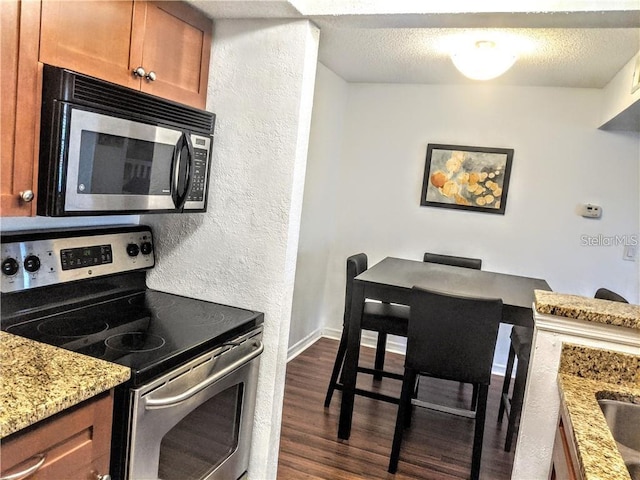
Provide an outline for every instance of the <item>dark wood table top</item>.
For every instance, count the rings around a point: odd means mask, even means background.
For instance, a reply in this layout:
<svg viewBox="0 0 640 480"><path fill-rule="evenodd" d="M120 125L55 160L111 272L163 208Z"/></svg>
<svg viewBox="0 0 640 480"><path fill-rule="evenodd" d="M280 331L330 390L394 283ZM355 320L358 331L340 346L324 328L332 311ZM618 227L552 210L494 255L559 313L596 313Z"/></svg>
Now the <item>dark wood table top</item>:
<svg viewBox="0 0 640 480"><path fill-rule="evenodd" d="M534 300L534 289L550 291L551 289L545 280L473 269L391 257L387 257L356 277L355 281L365 283L365 287L370 286L377 286L398 291L406 290L408 294L413 286L459 295L489 298L501 298L505 306L516 307L531 310Z"/></svg>

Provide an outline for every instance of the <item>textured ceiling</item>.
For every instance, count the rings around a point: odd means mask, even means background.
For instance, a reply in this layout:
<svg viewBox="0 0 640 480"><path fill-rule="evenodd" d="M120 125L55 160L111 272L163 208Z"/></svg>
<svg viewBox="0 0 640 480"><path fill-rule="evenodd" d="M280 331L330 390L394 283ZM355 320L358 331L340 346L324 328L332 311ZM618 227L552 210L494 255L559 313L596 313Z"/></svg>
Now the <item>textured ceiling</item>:
<svg viewBox="0 0 640 480"><path fill-rule="evenodd" d="M539 0L497 1L494 9L489 1L439 0L290 0L189 0L213 18L308 18L320 27L319 61L349 82L452 84L473 82L457 72L449 57L454 44L461 39L492 39L518 48L520 52L517 62L507 73L490 82L507 85L601 88L640 50L640 0L589 0L551 1ZM481 5L482 11L470 11L469 5ZM508 11L515 4L519 11Z"/></svg>
<svg viewBox="0 0 640 480"><path fill-rule="evenodd" d="M430 84L453 84L474 82L462 76L455 68L450 60L451 46L457 38L470 36L476 39L501 39L508 44L522 43L522 51L513 67L507 73L491 82L500 84L536 86L585 87L602 88L640 48L638 29L499 29L418 29L414 28L386 29L330 29L321 31L319 60L346 80L352 82L417 83Z"/></svg>

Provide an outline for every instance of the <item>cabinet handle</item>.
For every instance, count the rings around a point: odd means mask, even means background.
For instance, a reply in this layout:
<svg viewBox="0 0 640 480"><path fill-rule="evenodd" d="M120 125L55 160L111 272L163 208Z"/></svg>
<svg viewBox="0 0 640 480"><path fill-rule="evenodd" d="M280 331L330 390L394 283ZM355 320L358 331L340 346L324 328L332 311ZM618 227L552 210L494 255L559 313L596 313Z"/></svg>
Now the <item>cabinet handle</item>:
<svg viewBox="0 0 640 480"><path fill-rule="evenodd" d="M95 480L111 480L111 478L110 474L106 474L102 475L100 474L96 474L95 476Z"/></svg>
<svg viewBox="0 0 640 480"><path fill-rule="evenodd" d="M156 73L153 71L149 71L149 73L144 77L149 81L155 81L156 79Z"/></svg>
<svg viewBox="0 0 640 480"><path fill-rule="evenodd" d="M39 461L34 465L22 471L1 477L0 480L20 480L27 477L32 474L36 472L44 463L46 459L46 454L37 454L30 458L33 459L39 459Z"/></svg>
<svg viewBox="0 0 640 480"><path fill-rule="evenodd" d="M26 190L21 192L20 192L19 196L22 201L27 202L31 202L34 198L34 192L31 190Z"/></svg>
<svg viewBox="0 0 640 480"><path fill-rule="evenodd" d="M133 71L134 76L140 77L144 77L146 76L146 72L142 66L136 67Z"/></svg>

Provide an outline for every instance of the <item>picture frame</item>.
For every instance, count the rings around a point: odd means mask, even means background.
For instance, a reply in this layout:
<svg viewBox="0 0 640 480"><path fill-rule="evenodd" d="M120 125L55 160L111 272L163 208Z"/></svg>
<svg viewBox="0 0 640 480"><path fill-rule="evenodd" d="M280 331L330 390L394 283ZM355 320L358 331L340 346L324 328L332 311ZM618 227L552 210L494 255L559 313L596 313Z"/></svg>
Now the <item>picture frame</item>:
<svg viewBox="0 0 640 480"><path fill-rule="evenodd" d="M420 206L446 208L504 215L505 211L514 150L505 148L499 148L437 144L428 143Z"/></svg>

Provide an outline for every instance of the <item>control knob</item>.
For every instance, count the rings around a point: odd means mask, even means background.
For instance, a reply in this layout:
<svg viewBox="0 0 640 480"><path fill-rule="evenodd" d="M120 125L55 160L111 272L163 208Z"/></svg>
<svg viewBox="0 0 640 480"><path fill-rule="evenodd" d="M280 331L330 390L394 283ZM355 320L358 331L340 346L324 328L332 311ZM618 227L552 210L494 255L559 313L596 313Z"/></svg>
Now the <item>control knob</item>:
<svg viewBox="0 0 640 480"><path fill-rule="evenodd" d="M140 249L138 245L134 243L129 243L126 248L127 254L131 257L135 257L139 254L140 250Z"/></svg>
<svg viewBox="0 0 640 480"><path fill-rule="evenodd" d="M36 255L28 255L24 260L24 266L25 270L32 273L38 271L41 265L41 263L39 259Z"/></svg>
<svg viewBox="0 0 640 480"><path fill-rule="evenodd" d="M140 250L142 254L147 255L151 253L153 249L151 242L143 242L140 247Z"/></svg>
<svg viewBox="0 0 640 480"><path fill-rule="evenodd" d="M9 257L2 262L2 273L5 275L10 276L15 275L18 271L19 267L19 263L13 258Z"/></svg>

